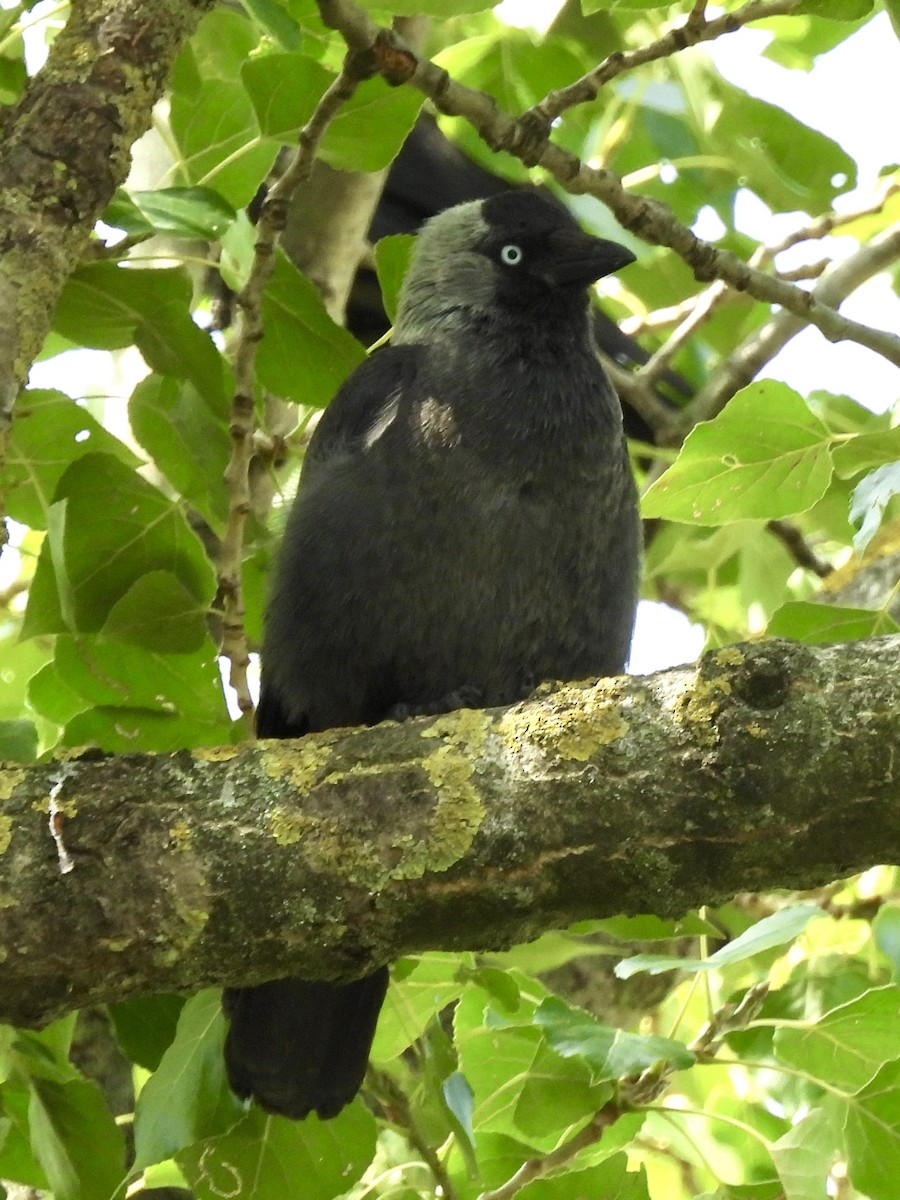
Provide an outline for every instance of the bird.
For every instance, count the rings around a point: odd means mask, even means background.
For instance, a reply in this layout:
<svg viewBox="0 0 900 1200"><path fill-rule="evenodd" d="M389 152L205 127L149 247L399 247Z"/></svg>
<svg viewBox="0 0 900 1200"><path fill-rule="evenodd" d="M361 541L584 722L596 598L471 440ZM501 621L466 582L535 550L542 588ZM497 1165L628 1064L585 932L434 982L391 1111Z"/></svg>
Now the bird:
<svg viewBox="0 0 900 1200"><path fill-rule="evenodd" d="M276 738L469 707L493 707L518 702L543 681L618 675L625 667L633 627L642 552L637 496L627 451L619 401L598 360L590 319L590 284L635 260L629 249L584 232L561 200L537 189L511 191L448 208L425 223L416 238L390 343L367 358L341 386L312 435L277 558L262 640L258 734ZM226 989L226 1069L233 1092L268 1111L295 1119L335 1117L360 1091L388 980L387 966L349 984L288 978Z"/></svg>

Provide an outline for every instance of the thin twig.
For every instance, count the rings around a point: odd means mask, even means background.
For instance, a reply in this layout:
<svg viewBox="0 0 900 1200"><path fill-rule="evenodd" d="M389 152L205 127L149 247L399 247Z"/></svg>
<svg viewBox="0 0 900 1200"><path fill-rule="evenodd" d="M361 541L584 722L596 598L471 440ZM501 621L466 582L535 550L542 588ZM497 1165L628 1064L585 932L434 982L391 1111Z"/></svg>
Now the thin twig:
<svg viewBox="0 0 900 1200"><path fill-rule="evenodd" d="M569 1140L542 1158L530 1158L501 1186L489 1192L482 1193L477 1200L510 1200L527 1184L570 1162L578 1153L597 1142L605 1131L623 1114L618 1105L610 1103L598 1111L587 1125Z"/></svg>
<svg viewBox="0 0 900 1200"><path fill-rule="evenodd" d="M218 583L223 606L223 631L222 652L230 662L229 681L246 724L250 725L253 709L247 678L249 651L245 628L242 581L243 533L250 506L249 471L254 452L254 396L257 347L263 336L262 297L274 269L277 244L286 224L290 198L310 175L320 139L341 106L352 96L360 80L372 72L353 54L348 55L342 71L323 94L310 120L300 132L298 148L284 173L269 181L271 185L259 216L253 263L248 280L236 298L240 319L234 364L235 388L230 417L232 452L224 477L229 499L229 512L218 565Z"/></svg>
<svg viewBox="0 0 900 1200"><path fill-rule="evenodd" d="M687 407L675 418L666 440L666 444L678 444L695 423L714 417L740 388L752 381L765 364L773 358L804 326L804 321L793 312L782 312L774 315L733 352ZM842 262L833 264L813 290L810 297L820 305L836 306L867 280L900 259L900 221L881 233Z"/></svg>
<svg viewBox="0 0 900 1200"><path fill-rule="evenodd" d="M832 565L818 556L805 539L799 528L786 520L774 519L767 522L767 528L785 547L799 566L809 570L823 579L830 575L834 569Z"/></svg>
<svg viewBox="0 0 900 1200"><path fill-rule="evenodd" d="M660 398L651 384L642 379L639 374L622 367L602 352L600 356L605 370L617 393L643 420L656 436L661 434L671 425L671 410Z"/></svg>
<svg viewBox="0 0 900 1200"><path fill-rule="evenodd" d="M800 7L801 0L751 0L740 9L711 20L705 18L705 0L697 0L685 21L654 42L630 52L614 52L598 66L567 87L552 91L524 114L524 120L546 130L567 110L579 104L594 101L603 86L616 77L639 66L668 57L684 49L731 33L754 21L791 13Z"/></svg>
<svg viewBox="0 0 900 1200"><path fill-rule="evenodd" d="M693 308L661 346L637 373L643 383L652 387L663 372L668 369L673 358L685 343L691 338L702 323L709 319L715 309L729 294L729 289L722 281L718 280L695 298Z"/></svg>

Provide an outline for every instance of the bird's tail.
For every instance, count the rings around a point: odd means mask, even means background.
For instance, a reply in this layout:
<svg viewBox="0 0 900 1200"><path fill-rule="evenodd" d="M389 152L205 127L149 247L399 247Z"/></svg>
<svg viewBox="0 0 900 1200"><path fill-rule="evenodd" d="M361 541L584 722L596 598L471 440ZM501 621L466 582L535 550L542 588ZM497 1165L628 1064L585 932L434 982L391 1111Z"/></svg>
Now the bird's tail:
<svg viewBox="0 0 900 1200"><path fill-rule="evenodd" d="M335 1117L361 1088L378 1017L389 980L386 966L364 978L344 985L288 978L252 987L226 989L222 1004L231 1021L225 1047L225 1060L230 1086L239 1097L255 1099L264 1110L300 1120L314 1110L321 1119Z"/></svg>

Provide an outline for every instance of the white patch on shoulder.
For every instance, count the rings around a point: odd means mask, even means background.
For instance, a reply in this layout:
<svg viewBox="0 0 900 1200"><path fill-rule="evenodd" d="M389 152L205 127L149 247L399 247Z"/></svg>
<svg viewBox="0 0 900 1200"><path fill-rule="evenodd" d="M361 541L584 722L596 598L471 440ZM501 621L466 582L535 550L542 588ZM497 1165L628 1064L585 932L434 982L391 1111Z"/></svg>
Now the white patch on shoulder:
<svg viewBox="0 0 900 1200"><path fill-rule="evenodd" d="M399 390L391 395L379 411L373 423L364 437L364 448L367 450L372 448L384 434L397 417L399 406L400 394Z"/></svg>
<svg viewBox="0 0 900 1200"><path fill-rule="evenodd" d="M452 406L440 402L432 395L425 399L420 408L419 422L425 444L434 448L450 448L459 444L460 438Z"/></svg>

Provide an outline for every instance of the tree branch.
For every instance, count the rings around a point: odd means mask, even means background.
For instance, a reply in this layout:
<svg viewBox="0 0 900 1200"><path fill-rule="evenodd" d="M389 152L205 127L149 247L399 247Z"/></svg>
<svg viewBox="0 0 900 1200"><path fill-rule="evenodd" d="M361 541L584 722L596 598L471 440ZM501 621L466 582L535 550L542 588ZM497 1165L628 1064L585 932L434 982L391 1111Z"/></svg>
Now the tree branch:
<svg viewBox="0 0 900 1200"><path fill-rule="evenodd" d="M753 268L733 254L698 239L662 202L628 192L613 172L587 166L573 154L549 140L548 131L523 118L517 120L500 110L493 97L455 82L444 69L418 55L389 29L378 27L352 0L317 0L324 23L341 33L350 48L367 55L390 84L409 83L424 93L442 113L465 118L492 149L507 151L530 167L540 165L571 193L589 193L605 203L623 226L649 242L670 247L691 267L698 281L718 279L765 302L777 305L817 328L831 341L854 340L900 366L900 336L847 319L812 293Z"/></svg>
<svg viewBox="0 0 900 1200"><path fill-rule="evenodd" d="M900 743L900 636L818 649L779 641L730 647L707 656L700 664L654 675L569 685L508 710L471 711L360 730L336 730L300 740L162 755L102 756L89 751L60 762L6 767L0 774L0 898L2 913L0 1020L31 1024L92 1002L216 983L253 982L288 974L348 978L417 949L500 948L583 918L651 911L672 916L748 889L812 887L900 854L896 751Z"/></svg>
<svg viewBox="0 0 900 1200"><path fill-rule="evenodd" d="M552 91L541 101L526 112L522 119L546 130L566 111L577 104L594 101L604 85L625 72L654 61L671 56L691 46L716 39L733 32L754 21L792 13L800 7L801 0L750 0L739 9L710 20L705 17L705 0L699 0L682 24L673 28L654 42L630 52L619 51L610 55L597 67L567 87Z"/></svg>
<svg viewBox="0 0 900 1200"><path fill-rule="evenodd" d="M784 311L776 314L756 331L725 360L715 375L674 420L664 441L677 445L696 423L714 417L737 390L749 383L767 363L798 333L805 327L805 321L793 311ZM874 237L871 241L842 261L831 265L809 295L815 303L826 305L832 312L849 295L870 278L900 260L900 224L895 224Z"/></svg>

